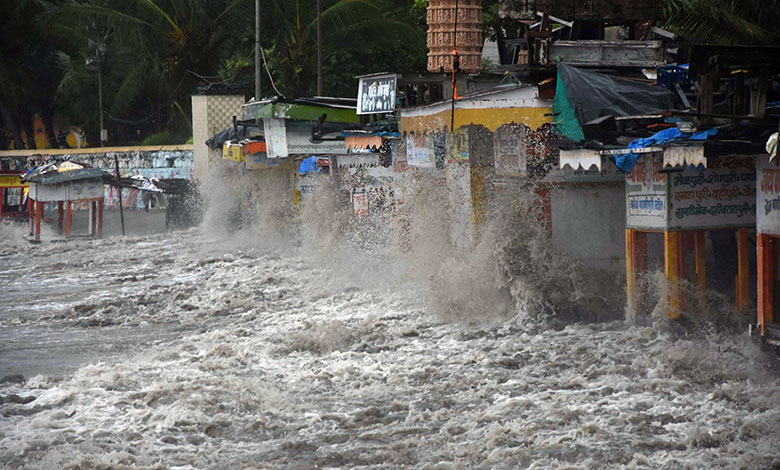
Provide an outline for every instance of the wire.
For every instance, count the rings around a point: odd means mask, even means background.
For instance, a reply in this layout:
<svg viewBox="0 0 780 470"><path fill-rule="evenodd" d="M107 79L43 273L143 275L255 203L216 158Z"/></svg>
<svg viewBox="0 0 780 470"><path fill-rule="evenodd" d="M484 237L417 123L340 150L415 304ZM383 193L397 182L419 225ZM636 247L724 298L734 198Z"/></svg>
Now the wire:
<svg viewBox="0 0 780 470"><path fill-rule="evenodd" d="M271 84L273 88L276 92L278 96L284 97L284 95L279 91L275 85L273 78L268 67L264 52L262 47L260 47L260 50L265 68L270 80ZM260 97L256 97L256 99L260 100Z"/></svg>

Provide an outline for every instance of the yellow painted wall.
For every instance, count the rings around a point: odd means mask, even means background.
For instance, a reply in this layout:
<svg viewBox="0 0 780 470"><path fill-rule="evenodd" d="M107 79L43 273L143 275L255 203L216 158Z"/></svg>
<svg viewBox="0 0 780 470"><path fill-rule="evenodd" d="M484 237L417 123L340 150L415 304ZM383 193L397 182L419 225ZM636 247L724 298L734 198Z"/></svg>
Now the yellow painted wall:
<svg viewBox="0 0 780 470"><path fill-rule="evenodd" d="M456 109L454 125L456 129L470 124L481 125L493 132L502 125L511 123L524 124L534 130L547 123L553 122L551 107L523 107L521 108L490 108ZM401 117L401 132L408 133L425 133L433 130L445 128L449 129L451 122L451 110L447 110L426 116Z"/></svg>

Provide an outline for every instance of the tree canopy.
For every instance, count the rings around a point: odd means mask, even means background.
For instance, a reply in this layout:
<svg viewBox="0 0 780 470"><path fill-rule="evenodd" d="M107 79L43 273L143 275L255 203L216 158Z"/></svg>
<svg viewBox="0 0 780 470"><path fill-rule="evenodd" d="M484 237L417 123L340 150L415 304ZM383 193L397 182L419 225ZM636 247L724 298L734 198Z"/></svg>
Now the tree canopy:
<svg viewBox="0 0 780 470"><path fill-rule="evenodd" d="M200 85L230 83L252 96L254 73L254 0L237 0L19 0L15 3L3 3L0 12L8 25L0 31L3 47L0 51L0 80L5 84L0 92L0 109L4 131L0 145L4 148L30 146L32 131L30 123L34 114L41 116L48 130L75 125L83 126L94 143L98 140L98 77L94 70L97 44L103 44L105 52L100 59L105 121L113 144L141 143L148 135L165 131L183 143L191 134L190 97ZM412 0L322 0L322 40L324 79L323 94L334 96L355 96L357 87L354 76L379 70L425 70L425 25L411 12ZM264 95L304 96L314 94L316 82L316 3L308 0L262 0L261 42L265 58L262 82Z"/></svg>
<svg viewBox="0 0 780 470"><path fill-rule="evenodd" d="M52 132L74 125L83 128L92 144L98 141L98 79L95 67L98 54L102 81L104 113L110 144L136 144L164 139L169 143L183 143L191 134L191 96L199 86L230 83L252 97L254 74L254 0L13 0L0 2L0 16L4 23L0 31L0 148L33 147L33 116L38 115L47 129L52 147L58 145ZM426 68L425 15L427 0L322 0L323 95L355 97L357 89L356 75L385 71L422 72ZM262 0L261 39L263 54L262 94L298 97L316 94L316 2L312 0ZM780 0L665 0L663 26L694 42L779 45ZM493 37L509 33L513 24L498 17L498 0L482 0L485 35ZM97 53L98 43L105 54Z"/></svg>

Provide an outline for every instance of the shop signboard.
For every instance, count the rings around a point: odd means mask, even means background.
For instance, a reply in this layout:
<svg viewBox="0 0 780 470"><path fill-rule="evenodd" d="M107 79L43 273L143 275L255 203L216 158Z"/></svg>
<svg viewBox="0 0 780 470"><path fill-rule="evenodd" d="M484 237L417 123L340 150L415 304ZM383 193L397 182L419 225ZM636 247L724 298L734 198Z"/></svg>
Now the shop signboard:
<svg viewBox="0 0 780 470"><path fill-rule="evenodd" d="M661 172L663 162L661 154L655 153L640 157L632 170L626 177L626 227L634 229L651 229L664 230L667 225L667 175Z"/></svg>
<svg viewBox="0 0 780 470"><path fill-rule="evenodd" d="M410 135L407 139L407 165L420 168L435 168L435 157L433 145L433 140L431 136L423 134L424 135Z"/></svg>
<svg viewBox="0 0 780 470"><path fill-rule="evenodd" d="M23 187L28 187L28 182L22 182L19 174L0 174L0 188Z"/></svg>
<svg viewBox="0 0 780 470"><path fill-rule="evenodd" d="M526 151L524 143L527 126L512 124L514 125L501 125L494 133L494 152L495 170L498 175L518 176L524 176L526 173Z"/></svg>
<svg viewBox="0 0 780 470"><path fill-rule="evenodd" d="M357 114L391 113L395 110L396 87L396 74L380 75L368 76L359 78L358 100L357 107Z"/></svg>
<svg viewBox="0 0 780 470"><path fill-rule="evenodd" d="M449 133L447 137L450 143L451 157L456 160L464 161L469 159L470 152L469 145L469 133L470 129L467 127L462 127L451 133Z"/></svg>
<svg viewBox="0 0 780 470"><path fill-rule="evenodd" d="M780 167L777 160L770 162L766 156L757 157L757 186L756 190L757 216L757 233L766 234L776 236L780 236Z"/></svg>
<svg viewBox="0 0 780 470"><path fill-rule="evenodd" d="M352 198L354 214L358 217L362 217L367 215L369 210L368 200L368 196L365 188L355 188L352 193Z"/></svg>
<svg viewBox="0 0 780 470"><path fill-rule="evenodd" d="M728 156L707 159L707 168L687 166L681 170L673 170L662 172L663 160L659 152L639 158L632 172L626 178L626 197L627 227L632 229L669 230L706 230L754 226L756 222L756 174L754 157Z"/></svg>
<svg viewBox="0 0 780 470"><path fill-rule="evenodd" d="M682 171L669 174L670 199L669 210L669 229L693 229L753 226L756 221L756 174L754 157L733 156L708 159L708 169L697 169L688 166Z"/></svg>

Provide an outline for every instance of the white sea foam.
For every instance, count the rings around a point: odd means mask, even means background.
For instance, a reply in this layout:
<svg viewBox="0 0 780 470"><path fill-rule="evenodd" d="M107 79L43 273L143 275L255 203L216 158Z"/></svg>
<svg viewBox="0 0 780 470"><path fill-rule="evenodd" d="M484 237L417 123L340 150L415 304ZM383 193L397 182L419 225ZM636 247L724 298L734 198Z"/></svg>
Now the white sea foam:
<svg viewBox="0 0 780 470"><path fill-rule="evenodd" d="M571 322L599 310L608 311L623 294L599 290L613 281L595 277L554 253L536 233L497 225L486 230L473 253L449 248L447 214L421 203L411 214L414 244L399 251L396 231L374 226L367 235L349 213L331 212L337 194L303 207L298 226L275 210L257 209L256 223L227 234L228 219L215 217L207 228L154 236L20 247L1 252L0 267L27 265L26 278L2 277L16 297L1 299L3 334L17 341L0 350L0 371L10 370L9 356L38 372L24 383L0 383L0 464L8 468L136 469L267 468L669 468L771 468L780 466L780 383L771 362L748 339L728 328L707 328L719 322L717 313L684 336L657 315L632 322ZM53 341L67 334L91 338L94 331L108 339L74 352ZM34 327L46 328L52 340L28 347L17 336ZM52 370L38 359L48 348L67 357ZM57 300L61 305L34 314L23 304ZM57 291L48 280L70 278L69 289Z"/></svg>

